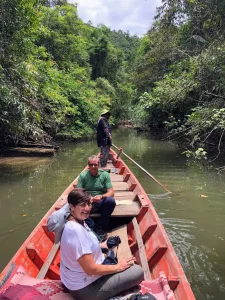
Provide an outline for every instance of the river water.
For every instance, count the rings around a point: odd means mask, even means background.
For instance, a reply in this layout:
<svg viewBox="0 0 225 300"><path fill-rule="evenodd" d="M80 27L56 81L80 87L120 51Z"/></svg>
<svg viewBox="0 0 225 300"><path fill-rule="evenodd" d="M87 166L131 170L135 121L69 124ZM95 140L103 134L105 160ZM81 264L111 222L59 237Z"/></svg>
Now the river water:
<svg viewBox="0 0 225 300"><path fill-rule="evenodd" d="M163 189L141 170L124 156L121 156L137 177L149 196L159 215L185 271L187 277L198 300L214 299L225 300L225 176L214 169L205 169L198 165L189 162L178 147L174 143L151 140L144 134L137 133L131 129L115 130L113 142L118 147L122 146L125 152L155 177L173 193L168 196ZM87 142L64 145L54 158L14 158L9 161L3 159L0 165L0 269L3 269L19 247L43 216L73 179L80 173L86 164L88 156L98 152L95 140Z"/></svg>

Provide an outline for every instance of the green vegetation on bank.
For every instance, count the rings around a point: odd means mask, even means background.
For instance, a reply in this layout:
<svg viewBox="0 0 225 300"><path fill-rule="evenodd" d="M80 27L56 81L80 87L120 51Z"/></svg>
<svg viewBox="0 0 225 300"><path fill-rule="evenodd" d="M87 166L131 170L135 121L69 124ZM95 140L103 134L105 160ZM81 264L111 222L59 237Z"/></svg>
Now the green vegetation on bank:
<svg viewBox="0 0 225 300"><path fill-rule="evenodd" d="M103 24L96 28L89 24L85 24L78 16L76 6L63 1L12 0L12 1L3 0L0 9L1 14L0 49L0 91L1 95L0 110L0 137L1 145L10 144L15 144L22 140L49 141L53 138L85 138L92 134L101 110L105 107L112 107L115 123L123 117L125 108L129 107L135 91L135 87L130 78L131 68L129 63L134 57L139 45L139 38L135 36L131 37L128 33L112 31Z"/></svg>
<svg viewBox="0 0 225 300"><path fill-rule="evenodd" d="M152 131L162 129L170 139L182 139L189 147L188 156L193 155L199 158L206 157L209 152L214 149L213 159L219 156L225 145L225 137L224 133L225 127L225 40L225 2L221 0L214 1L210 0L201 1L197 0L164 0L162 6L158 9L155 22L145 38L141 42L140 53L134 76L138 91L141 95L138 102L139 110L144 112L146 117L144 123L149 125Z"/></svg>
<svg viewBox="0 0 225 300"><path fill-rule="evenodd" d="M216 158L225 146L225 92L225 7L225 2L221 0L162 0L162 6L158 8L154 23L145 36L140 38L121 31L114 31L103 25L95 27L89 21L86 25L79 17L76 6L64 0L29 0L2 0L0 8L1 25L0 34L0 147L7 144L14 145L21 141L31 140L48 142L53 138L68 138L73 139L89 137L93 134L100 111L105 107L110 107L113 115L112 121L115 125L122 121L130 120L137 126L148 129L153 133L162 134L170 139L182 139L189 147L187 156L206 157L209 150L216 149Z"/></svg>

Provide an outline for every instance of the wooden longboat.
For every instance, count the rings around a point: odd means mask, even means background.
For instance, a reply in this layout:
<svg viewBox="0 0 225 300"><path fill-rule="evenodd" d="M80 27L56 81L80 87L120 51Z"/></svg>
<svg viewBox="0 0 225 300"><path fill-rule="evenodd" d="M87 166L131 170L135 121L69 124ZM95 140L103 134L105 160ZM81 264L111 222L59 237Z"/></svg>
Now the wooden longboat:
<svg viewBox="0 0 225 300"><path fill-rule="evenodd" d="M118 259L132 255L136 257L137 263L143 267L145 280L139 287L143 292L148 291L154 295L157 300L167 299L168 300L191 300L195 298L185 274L172 245L162 224L152 204L141 185L130 169L115 152L111 150L111 156L112 160L108 161L106 169L109 173L112 181L115 193L116 206L111 219L112 229L109 235L119 235L122 241L118 250ZM31 285L45 293L49 296L49 299L73 299L61 282L59 270L60 262L60 244L54 244L54 233L47 231L47 219L52 212L59 209L66 203L68 193L73 189L77 182L78 176L62 194L42 219L16 253L7 265L0 275L0 293L4 292L10 285L17 284ZM98 218L99 214L93 214L92 218Z"/></svg>

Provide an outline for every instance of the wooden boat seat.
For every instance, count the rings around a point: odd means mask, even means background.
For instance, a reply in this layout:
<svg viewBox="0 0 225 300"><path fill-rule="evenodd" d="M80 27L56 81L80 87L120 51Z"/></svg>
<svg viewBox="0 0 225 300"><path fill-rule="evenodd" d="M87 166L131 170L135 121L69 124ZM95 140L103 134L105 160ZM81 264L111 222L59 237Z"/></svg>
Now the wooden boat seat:
<svg viewBox="0 0 225 300"><path fill-rule="evenodd" d="M131 190L129 188L129 186L127 182L113 182L113 185L114 191L127 191Z"/></svg>
<svg viewBox="0 0 225 300"><path fill-rule="evenodd" d="M128 200L124 199L125 200L116 200L116 206L111 216L114 217L129 217L136 216L139 214L140 208L140 203L137 201ZM91 216L89 217L100 217L100 213L93 213L89 215Z"/></svg>
<svg viewBox="0 0 225 300"><path fill-rule="evenodd" d="M99 168L99 170L105 171L109 173L111 173L111 168Z"/></svg>
<svg viewBox="0 0 225 300"><path fill-rule="evenodd" d="M109 175L114 174L118 174L119 173L119 169L115 168L114 165L110 164L110 166L108 163L107 167L103 168L99 168L99 170L102 170L107 172L111 174Z"/></svg>
<svg viewBox="0 0 225 300"><path fill-rule="evenodd" d="M123 176L118 174L112 173L110 173L110 177L112 182L123 182L124 180Z"/></svg>
<svg viewBox="0 0 225 300"><path fill-rule="evenodd" d="M115 191L114 194L115 199L122 198L126 198L128 197L132 199L133 201L136 196L136 194L132 191Z"/></svg>
<svg viewBox="0 0 225 300"><path fill-rule="evenodd" d="M121 240L121 244L119 245L117 253L117 257L119 260L127 257L132 256L132 255L128 242L127 227L126 223L125 225L120 226L114 229L109 233L108 234L109 238L111 236L119 236Z"/></svg>

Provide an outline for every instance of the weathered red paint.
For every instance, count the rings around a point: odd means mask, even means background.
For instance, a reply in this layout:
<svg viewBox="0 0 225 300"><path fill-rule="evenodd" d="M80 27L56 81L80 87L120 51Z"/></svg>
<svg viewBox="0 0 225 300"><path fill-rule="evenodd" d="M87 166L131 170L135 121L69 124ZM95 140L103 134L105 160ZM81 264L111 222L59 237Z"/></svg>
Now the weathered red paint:
<svg viewBox="0 0 225 300"><path fill-rule="evenodd" d="M179 261L173 247L157 214L151 202L137 179L132 172L120 158L116 159L117 154L111 150L112 157L115 162L115 167L119 169L119 174L122 174L124 179L128 184L133 192L136 193L136 199L138 199L141 205L140 212L137 219L145 248L145 250L151 273L152 279L156 279L159 275L159 271L164 271L168 279L170 287L174 292L175 300L194 300L195 298ZM76 178L68 187L58 199L35 228L10 261L0 275L0 281L8 274L11 264L21 265L31 277L36 277L41 267L45 261L51 249L54 242L54 237L53 233L49 233L46 226L48 216L54 211L66 203L68 194L74 187L78 178ZM46 275L45 279L51 279L56 280L60 278L59 272L60 260L60 251L58 251L52 262ZM128 224L128 242L132 252L139 262L139 252L132 222Z"/></svg>

